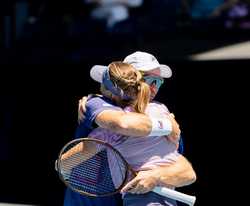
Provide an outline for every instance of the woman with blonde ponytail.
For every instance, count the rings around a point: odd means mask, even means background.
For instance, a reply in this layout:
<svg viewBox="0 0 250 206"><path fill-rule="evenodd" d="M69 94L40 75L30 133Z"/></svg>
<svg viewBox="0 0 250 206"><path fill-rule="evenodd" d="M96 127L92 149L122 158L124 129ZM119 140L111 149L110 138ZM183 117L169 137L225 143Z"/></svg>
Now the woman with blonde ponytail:
<svg viewBox="0 0 250 206"><path fill-rule="evenodd" d="M117 105L122 107L129 106L133 108L135 112L141 113L145 113L146 106L147 106L150 100L150 89L148 85L144 81L140 72L134 69L132 65L126 63L120 62L112 62L109 66L109 71L108 69L110 79L112 83L108 80L104 81L101 92L105 95L109 94L113 100L117 103Z"/></svg>
<svg viewBox="0 0 250 206"><path fill-rule="evenodd" d="M134 188L133 185L137 182L136 178L132 180L132 177L128 178L128 184L123 189L123 206L148 206L153 203L159 205L175 205L175 201L150 191L150 188L154 188L156 186L170 186L161 178L158 179L157 168L175 163L179 157L176 144L165 137L153 136L138 137L122 135L101 127L98 127L89 133L88 137L102 140L114 146L119 151L129 164L133 170L139 172L152 171L152 174L148 178L155 179L148 188ZM111 99L126 112L131 112L144 113L152 116L156 115L157 118L165 116L168 111L166 108L154 103L149 103L150 99L150 90L149 85L145 83L140 72L137 71L132 65L121 62L112 62L102 74L102 85L101 90L104 96ZM115 172L111 172L113 180L115 183L117 178L121 178ZM111 162L110 168L115 169L112 171L116 171L115 163ZM162 122L157 122L157 127L163 127Z"/></svg>
<svg viewBox="0 0 250 206"><path fill-rule="evenodd" d="M161 136L166 137L168 134L168 140L173 140L174 142L180 138L180 130L178 124L172 115L165 115L165 118L162 118L162 111L167 111L166 107L160 103L149 103L146 109L146 114L135 112L129 112L125 111L116 105L112 100L118 98L103 86L103 80L106 75L103 75L108 68L107 66L99 65L94 65L90 71L90 75L93 80L101 84L102 96L98 95L90 95L79 100L78 116L79 124L76 130L75 138L83 137L87 137L91 131L98 126L106 129L113 135L121 134L124 138L124 146L128 145L128 151L125 147L126 155L131 155L131 160L136 159L137 154L144 156L145 154L150 156L149 152L162 150L162 146L161 142L149 142L154 141L162 140ZM195 172L190 162L184 156L180 155L176 162L172 162L166 166L156 167L152 169L144 167L144 171L140 171L137 176L128 183L123 189L123 193L131 193L125 195L125 199L135 197L132 201L137 206L150 204L159 201L157 197L157 201L152 200L152 194L147 192L152 190L156 184L171 185L174 187L179 187L193 183L196 179ZM137 81L141 80L141 75L150 88L150 96L151 102L157 94L159 89L163 83L165 78L169 78L173 75L171 69L166 65L160 64L156 58L151 54L144 52L137 51L127 56L123 61L133 65L136 70L141 72L137 76ZM87 196L81 195L67 188L65 193L64 206L101 206L105 205L112 206L121 206L123 205L120 193L112 196L91 198ZM139 92L138 96L148 92L143 85L145 84L138 83L140 88L138 88ZM161 126L160 121L164 125L170 120L171 122L171 131ZM131 104L136 111L144 111L143 108L138 109L136 105L144 106L138 100L138 104ZM148 160L156 154L154 152ZM128 137L134 137L134 141ZM129 151L133 145L133 151ZM143 201L141 201L141 195L143 195ZM183 147L178 148L181 152ZM160 118L154 117L158 114ZM107 141L112 140L111 136ZM140 200L139 204L136 200ZM147 144L145 147L145 141Z"/></svg>

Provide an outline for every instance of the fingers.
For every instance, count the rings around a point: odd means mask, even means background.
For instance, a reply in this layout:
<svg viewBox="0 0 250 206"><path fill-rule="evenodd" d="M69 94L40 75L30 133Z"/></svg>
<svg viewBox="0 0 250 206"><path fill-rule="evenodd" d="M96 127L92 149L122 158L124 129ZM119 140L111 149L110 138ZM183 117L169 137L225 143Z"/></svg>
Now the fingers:
<svg viewBox="0 0 250 206"><path fill-rule="evenodd" d="M135 177L134 179L133 179L129 182L122 188L121 192L127 192L133 188L134 187L135 187L138 181Z"/></svg>
<svg viewBox="0 0 250 206"><path fill-rule="evenodd" d="M85 105L87 101L87 98L89 97L85 96L83 97L81 97L83 98L79 100L79 106L80 106L84 109L85 109Z"/></svg>
<svg viewBox="0 0 250 206"><path fill-rule="evenodd" d="M179 147L179 140L176 144L176 148L178 151Z"/></svg>
<svg viewBox="0 0 250 206"><path fill-rule="evenodd" d="M180 137L175 138L177 137L175 137L169 136L167 137L169 141L176 145L176 149L178 149L179 145L179 143Z"/></svg>
<svg viewBox="0 0 250 206"><path fill-rule="evenodd" d="M142 194L150 191L150 190L142 185L138 184L133 188L132 188L129 190L128 191L129 193L136 194Z"/></svg>
<svg viewBox="0 0 250 206"><path fill-rule="evenodd" d="M79 107L78 108L82 110L84 113L86 110L86 103L88 98L85 96L83 97L81 97L83 98L79 100Z"/></svg>
<svg viewBox="0 0 250 206"><path fill-rule="evenodd" d="M84 114L86 111L86 107L87 99L89 99L85 96L83 97L81 97L83 98L79 100L78 105L78 120L79 122L83 120L84 118Z"/></svg>
<svg viewBox="0 0 250 206"><path fill-rule="evenodd" d="M141 194L146 193L152 190L153 190L154 186L153 184L146 184L146 183L142 181L142 182L139 181L138 183L133 186L130 185L129 188L125 189L127 190L122 190L133 194Z"/></svg>
<svg viewBox="0 0 250 206"><path fill-rule="evenodd" d="M150 174L150 176L146 176L149 175L146 171L145 175L144 173L140 173L143 175L139 175L132 180L128 183L122 188L121 192L128 192L134 194L141 194L146 193L152 190L157 185L156 178L152 178Z"/></svg>
<svg viewBox="0 0 250 206"><path fill-rule="evenodd" d="M174 114L172 112L169 116L169 120L171 121L172 125L172 131L169 136L170 141L175 142L179 141L181 131L179 125L174 118Z"/></svg>
<svg viewBox="0 0 250 206"><path fill-rule="evenodd" d="M148 189L143 186L145 185L140 184L139 180L134 180L133 182L133 179L131 183L130 181L121 191L122 192L128 192L134 194L140 194L145 193L149 191Z"/></svg>

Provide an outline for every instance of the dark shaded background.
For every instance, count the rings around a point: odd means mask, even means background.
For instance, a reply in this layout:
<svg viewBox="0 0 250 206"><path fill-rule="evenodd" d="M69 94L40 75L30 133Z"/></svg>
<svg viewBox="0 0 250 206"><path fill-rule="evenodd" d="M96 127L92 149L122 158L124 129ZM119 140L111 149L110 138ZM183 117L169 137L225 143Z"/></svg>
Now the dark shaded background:
<svg viewBox="0 0 250 206"><path fill-rule="evenodd" d="M89 71L92 65L97 64L107 65L111 60L121 60L128 54L138 50L149 52L155 55L161 63L169 64L173 71L173 77L165 82L158 95L157 99L166 104L175 115L181 127L185 145L185 155L192 163L197 175L197 181L191 185L178 190L197 196L197 206L210 205L241 205L241 201L245 199L237 197L237 193L244 193L242 186L246 184L245 172L247 145L248 127L244 125L243 117L247 116L246 107L249 94L248 89L249 75L248 77L249 59L235 59L207 61L192 61L187 56L221 46L249 40L249 30L218 28L216 24L209 28L202 25L198 28L191 25L171 28L165 27L152 27L145 15L134 23L125 24L111 33L105 32L98 27L93 30L99 32L79 31L68 34L69 26L61 19L66 14L77 8L68 4L64 7L57 2L49 7L37 23L33 24L25 23L20 36L16 38L15 15L12 3L6 3L1 11L1 28L5 31L6 16L10 18L10 23L7 29L10 40L6 40L6 33L1 32L1 80L0 107L1 113L0 126L0 178L0 202L6 202L45 205L62 205L64 186L54 170L54 162L61 147L73 137L77 122L77 107L79 98L90 93L96 93L99 89L99 85L89 78ZM146 10L140 10L142 15Z"/></svg>

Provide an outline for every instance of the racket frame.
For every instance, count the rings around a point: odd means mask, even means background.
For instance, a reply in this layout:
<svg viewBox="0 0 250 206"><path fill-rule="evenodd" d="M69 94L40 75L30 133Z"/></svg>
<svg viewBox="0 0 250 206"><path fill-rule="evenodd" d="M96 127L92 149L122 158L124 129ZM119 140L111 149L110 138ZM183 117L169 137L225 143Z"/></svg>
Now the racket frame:
<svg viewBox="0 0 250 206"><path fill-rule="evenodd" d="M132 169L132 168L118 150L108 143L97 139L87 137L85 138L81 138L75 139L69 142L63 147L59 153L57 163L57 171L61 180L65 183L64 184L72 190L79 193L79 194L86 195L92 197L103 197L113 195L119 193L123 186L126 184L129 172L131 172L134 176L138 173ZM83 142L81 141L86 142L96 142L96 143L104 145L112 150L116 152L123 162L126 169L125 176L125 177L121 185L113 192L108 193L104 194L94 194L82 191L72 187L65 181L63 176L60 171L61 171L61 168L60 159L63 154L64 150L71 144L75 143L76 142ZM193 206L196 200L196 196L187 195L183 193L167 188L156 187L153 191L163 196L171 198L181 202L183 202L191 206Z"/></svg>
<svg viewBox="0 0 250 206"><path fill-rule="evenodd" d="M64 184L69 188L74 191L80 193L80 194L89 196L94 197L101 197L110 196L119 193L120 191L126 183L128 176L130 170L133 174L134 172L130 166L125 159L118 150L109 144L101 140L85 137L87 138L78 138L73 140L69 142L60 150L57 161L56 162L57 166L57 170L59 177ZM102 194L95 194L83 191L75 188L70 185L65 179L62 173L61 172L61 158L64 153L66 148L70 145L75 143L78 142L78 144L82 142L96 142L96 143L104 145L117 153L117 154L121 159L123 161L124 165L126 168L125 176L121 185L113 192Z"/></svg>

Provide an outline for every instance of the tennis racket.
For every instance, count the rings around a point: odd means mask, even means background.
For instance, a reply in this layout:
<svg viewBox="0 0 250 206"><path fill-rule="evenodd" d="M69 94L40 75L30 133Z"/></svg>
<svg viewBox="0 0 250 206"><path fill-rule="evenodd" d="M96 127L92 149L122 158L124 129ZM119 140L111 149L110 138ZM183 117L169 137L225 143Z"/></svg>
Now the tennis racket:
<svg viewBox="0 0 250 206"><path fill-rule="evenodd" d="M119 151L109 144L100 140L91 138L80 138L71 141L64 146L60 152L55 166L60 178L65 184L68 187L74 191L84 195L98 197L108 196L119 192L124 186L129 175L136 175L136 174L129 165ZM160 187L155 187L153 191L154 192L166 197L185 203L191 206L195 204L196 197L184 194L168 188Z"/></svg>

